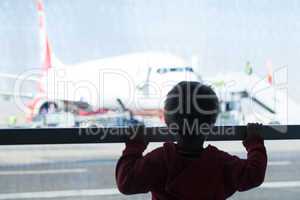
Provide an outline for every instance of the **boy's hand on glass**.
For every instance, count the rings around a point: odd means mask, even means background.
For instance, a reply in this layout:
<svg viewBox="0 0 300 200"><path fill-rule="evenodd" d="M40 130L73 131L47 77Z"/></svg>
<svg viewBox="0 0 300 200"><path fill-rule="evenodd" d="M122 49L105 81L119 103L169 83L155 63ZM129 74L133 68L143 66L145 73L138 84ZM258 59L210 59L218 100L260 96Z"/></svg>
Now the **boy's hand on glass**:
<svg viewBox="0 0 300 200"><path fill-rule="evenodd" d="M261 134L261 132L263 125L259 123L250 123L247 125L247 129L244 140L243 141L243 145L246 146L253 144L255 144L262 141L263 140Z"/></svg>
<svg viewBox="0 0 300 200"><path fill-rule="evenodd" d="M126 143L130 144L131 143L135 143L142 144L147 146L148 144L148 142L146 138L146 127L143 125L136 125L128 128L128 131Z"/></svg>

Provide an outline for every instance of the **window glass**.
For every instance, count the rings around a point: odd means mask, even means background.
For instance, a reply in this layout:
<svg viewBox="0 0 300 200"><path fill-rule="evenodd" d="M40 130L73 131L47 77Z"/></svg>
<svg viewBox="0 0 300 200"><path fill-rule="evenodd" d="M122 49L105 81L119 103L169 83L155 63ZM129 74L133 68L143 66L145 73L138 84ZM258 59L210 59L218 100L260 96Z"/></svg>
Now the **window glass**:
<svg viewBox="0 0 300 200"><path fill-rule="evenodd" d="M297 1L281 2L260 1L246 2L231 1L227 2L190 0L186 1L100 1L90 0L85 2L79 1L42 1L38 3L34 1L25 2L1 0L0 28L1 50L0 79L1 111L1 127L82 127L92 124L103 126L122 126L128 115L120 106L116 99L120 99L124 106L133 112L136 119L155 126L164 126L163 107L167 92L180 81L198 81L212 86L218 95L221 109L217 123L221 125L240 125L255 121L267 124L299 124L299 89L297 85L299 38L298 13L299 5Z"/></svg>

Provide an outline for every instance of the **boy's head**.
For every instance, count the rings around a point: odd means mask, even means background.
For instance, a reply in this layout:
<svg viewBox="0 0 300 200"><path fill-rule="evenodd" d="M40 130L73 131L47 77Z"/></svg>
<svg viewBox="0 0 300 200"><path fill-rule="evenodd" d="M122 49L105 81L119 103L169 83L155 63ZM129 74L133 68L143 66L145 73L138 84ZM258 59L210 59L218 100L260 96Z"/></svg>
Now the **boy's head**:
<svg viewBox="0 0 300 200"><path fill-rule="evenodd" d="M177 128L179 132L178 133L181 138L187 140L193 140L199 137L204 138L200 130L209 128L215 124L218 115L219 109L219 103L218 98L216 94L211 87L205 85L198 82L190 82L184 81L177 84L167 95L165 103L165 120L168 127L172 128Z"/></svg>

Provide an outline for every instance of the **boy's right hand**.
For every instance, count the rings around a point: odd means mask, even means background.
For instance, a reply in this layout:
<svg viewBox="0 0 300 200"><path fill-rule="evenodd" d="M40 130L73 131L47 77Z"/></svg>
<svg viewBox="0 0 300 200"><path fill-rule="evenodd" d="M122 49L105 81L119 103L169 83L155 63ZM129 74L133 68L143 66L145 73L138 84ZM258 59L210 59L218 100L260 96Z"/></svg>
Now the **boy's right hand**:
<svg viewBox="0 0 300 200"><path fill-rule="evenodd" d="M261 135L262 125L263 124L255 123L250 123L247 125L247 129L244 140L243 141L243 145L246 147L253 144L262 143L263 141L263 139Z"/></svg>
<svg viewBox="0 0 300 200"><path fill-rule="evenodd" d="M146 127L142 124L138 124L140 125L136 125L129 127L128 131L126 135L126 144L138 143L147 146L149 142L148 142L145 134L146 132Z"/></svg>

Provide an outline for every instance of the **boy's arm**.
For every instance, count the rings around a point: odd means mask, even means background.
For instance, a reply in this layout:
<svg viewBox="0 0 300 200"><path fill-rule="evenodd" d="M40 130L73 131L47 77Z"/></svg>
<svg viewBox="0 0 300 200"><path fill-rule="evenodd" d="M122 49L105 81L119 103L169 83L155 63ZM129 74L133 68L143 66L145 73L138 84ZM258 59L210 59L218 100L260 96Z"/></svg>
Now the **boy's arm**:
<svg viewBox="0 0 300 200"><path fill-rule="evenodd" d="M163 174L164 169L162 161L162 148L159 148L151 152L144 156L142 155L148 144L144 141L142 136L138 135L135 139L126 142L126 147L122 154L117 163L116 170L116 180L119 191L124 194L129 194L146 193L148 192L159 183L161 182L161 178Z"/></svg>
<svg viewBox="0 0 300 200"><path fill-rule="evenodd" d="M266 171L267 163L267 157L266 150L264 144L263 138L259 134L259 130L262 126L257 124L249 124L247 128L247 135L243 143L247 151L247 159L241 159L236 156L232 156L226 153L223 154L224 166L224 185L226 197L230 196L236 191L245 191L258 186L262 184L264 180Z"/></svg>

